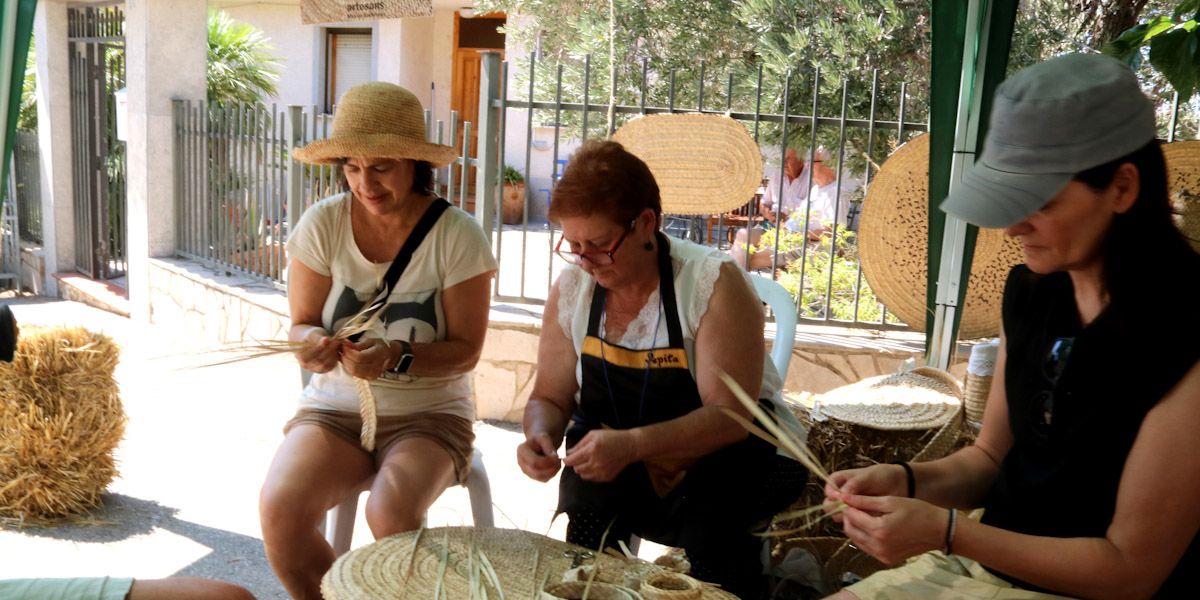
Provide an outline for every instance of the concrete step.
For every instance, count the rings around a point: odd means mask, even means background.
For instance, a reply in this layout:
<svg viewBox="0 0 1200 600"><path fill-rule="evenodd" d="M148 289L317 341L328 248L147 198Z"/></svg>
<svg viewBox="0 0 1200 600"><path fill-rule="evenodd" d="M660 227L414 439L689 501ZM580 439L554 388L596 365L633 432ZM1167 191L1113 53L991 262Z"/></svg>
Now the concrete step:
<svg viewBox="0 0 1200 600"><path fill-rule="evenodd" d="M59 282L59 294L62 298L83 303L125 317L130 317L130 307L127 291L123 288L109 281L100 281L91 279L81 274L71 272L54 274L55 279Z"/></svg>

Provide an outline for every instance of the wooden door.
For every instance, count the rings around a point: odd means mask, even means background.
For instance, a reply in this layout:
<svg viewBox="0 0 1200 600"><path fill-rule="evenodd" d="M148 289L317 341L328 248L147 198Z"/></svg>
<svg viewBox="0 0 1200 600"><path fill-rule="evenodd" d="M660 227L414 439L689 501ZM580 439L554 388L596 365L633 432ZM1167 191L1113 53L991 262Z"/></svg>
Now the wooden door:
<svg viewBox="0 0 1200 600"><path fill-rule="evenodd" d="M478 157L477 136L481 51L498 51L503 61L504 53L503 36L496 34L496 26L505 24L505 17L501 12L465 20L456 11L455 16L454 48L451 97L451 109L459 114L459 124L452 143L457 151L463 149L463 122L472 123L471 137L468 141L469 156ZM473 189L476 171L472 168L461 174L469 189ZM480 28L488 30L483 36Z"/></svg>

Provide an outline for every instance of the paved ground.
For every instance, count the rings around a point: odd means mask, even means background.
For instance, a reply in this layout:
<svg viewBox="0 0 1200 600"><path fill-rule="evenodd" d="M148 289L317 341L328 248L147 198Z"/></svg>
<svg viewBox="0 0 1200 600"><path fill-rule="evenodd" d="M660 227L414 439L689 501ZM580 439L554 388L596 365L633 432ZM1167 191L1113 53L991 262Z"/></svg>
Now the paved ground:
<svg viewBox="0 0 1200 600"><path fill-rule="evenodd" d="M299 390L298 370L290 356L279 356L214 367L188 368L215 359L185 333L142 324L78 303L37 297L0 299L11 304L21 326L79 325L111 335L123 348L116 374L129 420L124 440L117 451L120 472L93 518L98 523L68 525L46 529L0 530L0 578L115 575L148 578L187 575L224 579L245 586L260 598L287 598L264 559L256 507L258 489ZM562 538L565 518L551 524L557 484L532 482L515 465L515 448L522 438L515 424L480 422L475 429L492 485L497 527L517 527ZM448 490L429 512L429 526L471 524L468 496L464 488ZM355 532L355 547L372 541L361 514ZM643 542L642 556L656 557L662 548Z"/></svg>

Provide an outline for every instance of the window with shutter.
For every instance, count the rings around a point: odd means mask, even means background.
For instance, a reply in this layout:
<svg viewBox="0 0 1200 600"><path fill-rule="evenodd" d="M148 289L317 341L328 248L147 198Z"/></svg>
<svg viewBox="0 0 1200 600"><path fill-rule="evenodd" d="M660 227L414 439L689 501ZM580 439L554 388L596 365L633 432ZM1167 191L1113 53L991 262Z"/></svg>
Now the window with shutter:
<svg viewBox="0 0 1200 600"><path fill-rule="evenodd" d="M332 113L335 104L348 89L354 86L371 80L372 50L372 36L369 30L329 30L327 38L327 69L325 103L326 112Z"/></svg>

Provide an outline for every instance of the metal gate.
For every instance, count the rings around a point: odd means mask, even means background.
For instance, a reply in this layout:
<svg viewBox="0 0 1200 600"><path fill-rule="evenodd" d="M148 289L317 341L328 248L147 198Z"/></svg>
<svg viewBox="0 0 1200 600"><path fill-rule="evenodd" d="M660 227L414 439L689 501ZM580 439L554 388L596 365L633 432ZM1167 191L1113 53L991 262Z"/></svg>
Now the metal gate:
<svg viewBox="0 0 1200 600"><path fill-rule="evenodd" d="M120 4L69 8L68 34L69 38L71 111L76 257L77 269L93 278L110 279L124 276L126 269L126 144L116 138L115 92L125 86L124 14Z"/></svg>

